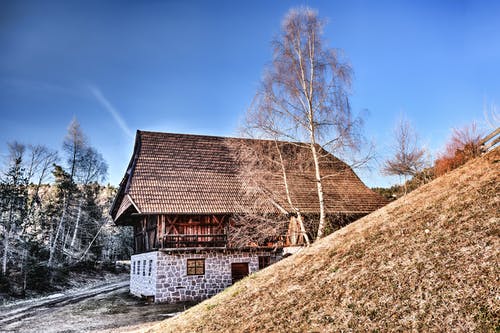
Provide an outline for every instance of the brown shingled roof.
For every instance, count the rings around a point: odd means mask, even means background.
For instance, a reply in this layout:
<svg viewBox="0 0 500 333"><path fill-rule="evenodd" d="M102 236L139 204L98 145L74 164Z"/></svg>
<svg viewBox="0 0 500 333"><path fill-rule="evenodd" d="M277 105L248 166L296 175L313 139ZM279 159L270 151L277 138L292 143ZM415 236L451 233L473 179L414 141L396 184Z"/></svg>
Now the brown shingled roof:
<svg viewBox="0 0 500 333"><path fill-rule="evenodd" d="M240 213L244 204L242 184L239 174L239 165L234 152L236 142L264 142L260 140L228 138L222 137L138 131L133 155L126 174L120 186L119 192L111 210L112 218L117 222L126 210L133 209L141 213L190 214L209 214ZM323 182L327 211L331 213L339 212L346 213L368 213L382 206L386 203L382 197L368 189L348 166L331 155L328 156L330 163L324 163L326 175L330 170L333 176L325 178ZM293 190L293 201L302 211L308 213L319 213L316 186L310 170L291 170L290 175L290 186ZM274 184L279 191L284 190L279 181Z"/></svg>

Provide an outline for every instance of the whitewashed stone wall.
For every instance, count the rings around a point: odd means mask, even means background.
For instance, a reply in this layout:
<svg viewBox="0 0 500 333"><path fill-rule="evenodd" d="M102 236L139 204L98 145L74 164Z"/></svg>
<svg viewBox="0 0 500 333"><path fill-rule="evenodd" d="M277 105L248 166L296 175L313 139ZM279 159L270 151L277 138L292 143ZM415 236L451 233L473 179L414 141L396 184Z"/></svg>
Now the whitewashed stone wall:
<svg viewBox="0 0 500 333"><path fill-rule="evenodd" d="M136 254L131 257L130 276L130 292L135 295L140 297L143 296L155 296L156 291L158 252L150 252L148 253ZM134 262L135 264L135 271L134 268Z"/></svg>

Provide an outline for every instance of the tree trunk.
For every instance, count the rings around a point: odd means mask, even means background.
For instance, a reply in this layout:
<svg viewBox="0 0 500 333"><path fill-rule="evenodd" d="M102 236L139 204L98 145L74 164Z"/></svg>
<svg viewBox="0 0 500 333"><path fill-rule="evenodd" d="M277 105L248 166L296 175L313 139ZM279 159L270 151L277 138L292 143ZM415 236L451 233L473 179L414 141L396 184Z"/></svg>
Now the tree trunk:
<svg viewBox="0 0 500 333"><path fill-rule="evenodd" d="M104 226L104 224L102 224L94 237L86 249L83 254L78 261L79 262L83 260L91 247L101 231Z"/></svg>
<svg viewBox="0 0 500 333"><path fill-rule="evenodd" d="M281 150L280 150L277 142L275 139L275 145L277 149L280 160L280 165L281 165L283 181L285 186L285 191L287 199L288 202L292 210L296 213L297 213L297 219L303 237L308 247L310 245L310 241L305 229L300 211L297 207L294 206L291 197L289 188L287 175L286 170L284 164L284 160L282 156Z"/></svg>
<svg viewBox="0 0 500 333"><path fill-rule="evenodd" d="M404 196L408 195L407 194L407 177L405 176L404 175L403 180Z"/></svg>
<svg viewBox="0 0 500 333"><path fill-rule="evenodd" d="M5 230L4 242L3 246L4 250L3 252L2 267L2 275L6 275L7 266L8 256L9 247L10 233L10 227Z"/></svg>
<svg viewBox="0 0 500 333"><path fill-rule="evenodd" d="M27 285L27 270L26 272L27 264L26 264L28 257L28 252L26 248L24 248L23 251L22 259L22 263L21 268L22 266L23 285L22 292L23 290L23 296L24 296L26 291Z"/></svg>
<svg viewBox="0 0 500 333"><path fill-rule="evenodd" d="M49 254L48 267L52 267L56 248L58 239L63 225L65 220L66 210L67 210L66 205L66 197L64 197L63 202L63 212L62 210L61 218L58 225L51 245Z"/></svg>
<svg viewBox="0 0 500 333"><path fill-rule="evenodd" d="M320 213L320 218L318 226L317 239L321 239L324 235L324 231L326 218L325 209L324 196L321 178L318 153L313 135L311 135L311 149L313 157L315 169L315 179L317 186L317 190L319 203Z"/></svg>
<svg viewBox="0 0 500 333"><path fill-rule="evenodd" d="M300 229L305 242L308 247L310 245L310 241L308 236L304 225L302 216L299 210L297 213L297 220L299 224Z"/></svg>
<svg viewBox="0 0 500 333"><path fill-rule="evenodd" d="M72 158L71 165L71 169L70 178L73 183L74 178L75 170L77 155L77 149L76 141L74 141L73 146Z"/></svg>
<svg viewBox="0 0 500 333"><path fill-rule="evenodd" d="M14 228L14 226L12 222L13 216L13 208L12 197L10 205L8 221L6 225L6 227L4 239L4 248L2 264L2 274L4 275L6 274L8 257L10 239L11 237L11 233Z"/></svg>
<svg viewBox="0 0 500 333"><path fill-rule="evenodd" d="M310 137L310 145L315 168L315 179L317 186L320 213L320 217L318 225L317 239L323 238L324 234L325 222L326 218L324 201L324 197L319 164L319 159L316 144L316 127L313 104L314 86L314 58L315 60L314 47L310 51L308 58L310 65L310 77L307 89L307 83L301 61L298 62L301 66L301 82L304 96L307 100L307 108L304 104L304 111L307 111L308 128ZM301 60L302 56L299 52L299 60ZM299 46L297 50L301 50ZM310 38L308 42L311 42Z"/></svg>
<svg viewBox="0 0 500 333"><path fill-rule="evenodd" d="M79 222L81 217L82 205L83 198L80 198L78 209L77 218L75 224L75 226L72 238L70 245L70 249L73 249L74 247L75 242L79 227Z"/></svg>

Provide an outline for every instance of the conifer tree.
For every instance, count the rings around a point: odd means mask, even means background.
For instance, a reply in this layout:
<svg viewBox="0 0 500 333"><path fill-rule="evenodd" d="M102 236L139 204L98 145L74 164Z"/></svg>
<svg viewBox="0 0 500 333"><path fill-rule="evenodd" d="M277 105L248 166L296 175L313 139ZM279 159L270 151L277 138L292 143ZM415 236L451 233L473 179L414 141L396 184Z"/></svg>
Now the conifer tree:
<svg viewBox="0 0 500 333"><path fill-rule="evenodd" d="M15 241L19 241L18 232L26 215L27 203L27 180L25 176L25 171L23 167L23 157L25 149L24 145L17 142L9 143L9 167L7 171L1 179L0 188L0 222L3 230L2 234L3 240L2 271L3 276L7 273L7 266L11 247Z"/></svg>

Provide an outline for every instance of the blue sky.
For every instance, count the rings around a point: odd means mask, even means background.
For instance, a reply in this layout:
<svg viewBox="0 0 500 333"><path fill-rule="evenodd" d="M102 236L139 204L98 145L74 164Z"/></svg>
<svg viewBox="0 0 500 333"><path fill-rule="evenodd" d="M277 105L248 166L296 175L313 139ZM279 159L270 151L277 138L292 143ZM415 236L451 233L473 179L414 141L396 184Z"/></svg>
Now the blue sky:
<svg viewBox="0 0 500 333"><path fill-rule="evenodd" d="M485 108L500 101L500 2L471 1L82 1L0 1L0 155L6 155L6 141L17 140L27 143L42 143L59 150L68 125L73 117L77 117L93 145L103 154L109 165L109 181L116 185L120 181L131 154L135 129L230 136L234 134L257 88L265 65L271 61L270 40L278 33L283 16L290 7L307 5L318 10L321 17L329 19L324 33L329 46L343 49L355 71L351 104L355 111L368 110L365 124L366 136L375 140L379 161L387 155L393 126L402 113L413 123L422 143L433 153L440 149L448 137L451 129L484 118ZM380 176L375 163L373 173L363 172L360 177L370 186L387 185L397 180Z"/></svg>

